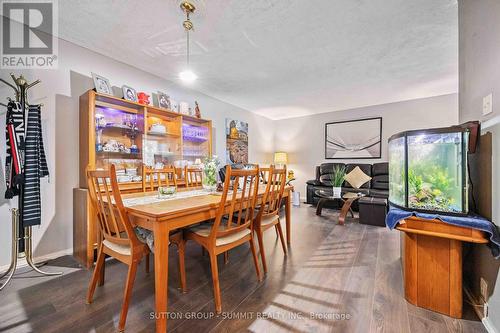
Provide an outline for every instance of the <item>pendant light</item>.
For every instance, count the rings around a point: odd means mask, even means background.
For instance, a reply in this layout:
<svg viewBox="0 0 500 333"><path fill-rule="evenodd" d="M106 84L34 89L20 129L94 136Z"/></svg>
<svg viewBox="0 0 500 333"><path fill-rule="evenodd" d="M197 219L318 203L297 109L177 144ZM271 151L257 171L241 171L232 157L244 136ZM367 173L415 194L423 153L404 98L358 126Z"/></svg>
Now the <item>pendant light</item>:
<svg viewBox="0 0 500 333"><path fill-rule="evenodd" d="M195 11L195 6L191 3L187 1L183 1L180 5L181 10L186 14L186 19L183 23L183 27L185 28L187 35L187 42L186 65L186 69L179 73L180 80L188 84L193 82L197 79L197 75L190 69L189 59L190 53L190 38L189 34L192 29L193 31L193 25L190 19L190 15Z"/></svg>

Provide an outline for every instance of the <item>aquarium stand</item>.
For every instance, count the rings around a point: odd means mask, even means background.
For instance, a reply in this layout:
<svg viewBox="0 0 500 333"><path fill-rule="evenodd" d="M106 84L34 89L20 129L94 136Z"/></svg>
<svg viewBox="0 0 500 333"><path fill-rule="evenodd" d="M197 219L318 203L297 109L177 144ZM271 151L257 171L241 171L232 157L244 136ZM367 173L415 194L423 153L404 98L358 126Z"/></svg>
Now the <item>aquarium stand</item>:
<svg viewBox="0 0 500 333"><path fill-rule="evenodd" d="M402 262L403 266L405 299L411 304L447 315L456 318L462 318L462 242L481 243L488 243L487 239L482 231L448 224L436 219L431 220L415 217L411 217L401 221L396 229L404 233L402 247Z"/></svg>

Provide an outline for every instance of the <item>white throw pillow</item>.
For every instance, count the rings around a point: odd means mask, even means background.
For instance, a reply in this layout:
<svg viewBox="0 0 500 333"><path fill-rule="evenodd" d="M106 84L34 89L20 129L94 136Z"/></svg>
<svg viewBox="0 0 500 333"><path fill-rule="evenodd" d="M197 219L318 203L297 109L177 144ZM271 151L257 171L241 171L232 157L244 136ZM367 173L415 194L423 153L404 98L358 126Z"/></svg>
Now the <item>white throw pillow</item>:
<svg viewBox="0 0 500 333"><path fill-rule="evenodd" d="M347 174L346 173L345 179L352 187L358 189L362 186L367 182L371 180L372 178L364 173L357 165L352 171Z"/></svg>

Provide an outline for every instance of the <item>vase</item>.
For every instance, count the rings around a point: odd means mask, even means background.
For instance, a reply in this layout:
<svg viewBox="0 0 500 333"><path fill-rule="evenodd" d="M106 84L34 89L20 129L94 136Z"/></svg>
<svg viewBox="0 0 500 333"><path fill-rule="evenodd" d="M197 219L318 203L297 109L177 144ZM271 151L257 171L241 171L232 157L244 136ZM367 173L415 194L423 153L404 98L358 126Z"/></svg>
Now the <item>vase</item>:
<svg viewBox="0 0 500 333"><path fill-rule="evenodd" d="M333 187L332 190L333 188L332 196L335 198L341 198L341 187Z"/></svg>
<svg viewBox="0 0 500 333"><path fill-rule="evenodd" d="M209 168L205 168L202 175L202 186L204 190L211 192L215 192L217 188L217 182L216 169Z"/></svg>

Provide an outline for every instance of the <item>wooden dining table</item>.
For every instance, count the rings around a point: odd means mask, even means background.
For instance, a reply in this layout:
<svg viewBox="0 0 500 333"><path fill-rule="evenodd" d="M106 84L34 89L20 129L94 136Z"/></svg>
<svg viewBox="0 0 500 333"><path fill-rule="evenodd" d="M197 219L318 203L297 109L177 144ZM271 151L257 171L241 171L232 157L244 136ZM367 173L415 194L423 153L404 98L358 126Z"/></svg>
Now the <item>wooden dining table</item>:
<svg viewBox="0 0 500 333"><path fill-rule="evenodd" d="M221 199L221 193L209 193L200 195L199 191L190 196L150 202L146 199L156 196L157 192L132 193L122 195L124 204L131 221L134 225L153 231L154 237L154 262L155 284L155 306L156 332L166 332L167 326L167 303L169 252L169 235L171 231L189 226L215 218ZM286 223L286 235L287 243L290 244L291 236L291 198L292 186L285 186L284 200ZM265 190L265 185L259 186L258 201L261 201Z"/></svg>

